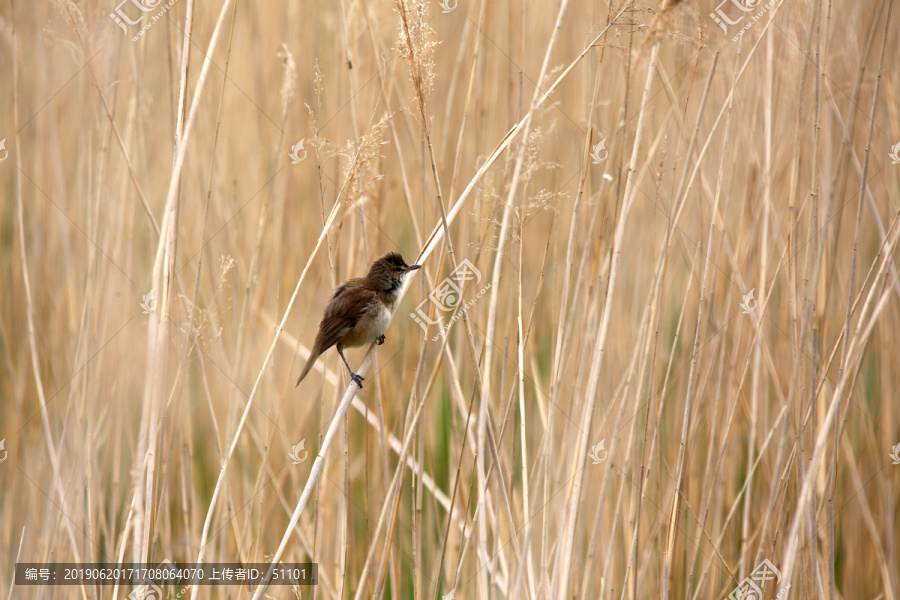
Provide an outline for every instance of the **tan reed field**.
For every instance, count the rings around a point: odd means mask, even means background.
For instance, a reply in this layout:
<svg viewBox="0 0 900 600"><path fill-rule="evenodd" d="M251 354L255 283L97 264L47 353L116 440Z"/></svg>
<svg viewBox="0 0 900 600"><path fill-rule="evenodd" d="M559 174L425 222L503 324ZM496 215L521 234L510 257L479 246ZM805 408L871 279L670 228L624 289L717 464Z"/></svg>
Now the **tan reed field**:
<svg viewBox="0 0 900 600"><path fill-rule="evenodd" d="M0 597L31 599L422 599L900 600L900 8L893 1L751 0L568 2L365 0L262 2L231 0L3 0L0 4L0 544ZM295 388L332 289L389 251L417 264L381 345L346 350L349 366L365 378L360 390L333 348ZM120 575L131 562L176 569L176 575ZM316 580L283 578L298 563L316 563ZM115 576L59 563L100 563ZM231 581L209 575L227 562Z"/></svg>

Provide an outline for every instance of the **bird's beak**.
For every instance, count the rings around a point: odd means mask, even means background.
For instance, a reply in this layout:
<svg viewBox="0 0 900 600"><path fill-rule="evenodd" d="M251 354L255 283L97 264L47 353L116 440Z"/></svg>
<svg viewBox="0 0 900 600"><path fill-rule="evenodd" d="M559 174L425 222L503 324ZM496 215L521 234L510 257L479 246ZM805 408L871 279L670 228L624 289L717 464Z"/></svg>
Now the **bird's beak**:
<svg viewBox="0 0 900 600"><path fill-rule="evenodd" d="M422 265L414 264L409 266L408 266L405 271L408 272L416 270L421 268Z"/></svg>

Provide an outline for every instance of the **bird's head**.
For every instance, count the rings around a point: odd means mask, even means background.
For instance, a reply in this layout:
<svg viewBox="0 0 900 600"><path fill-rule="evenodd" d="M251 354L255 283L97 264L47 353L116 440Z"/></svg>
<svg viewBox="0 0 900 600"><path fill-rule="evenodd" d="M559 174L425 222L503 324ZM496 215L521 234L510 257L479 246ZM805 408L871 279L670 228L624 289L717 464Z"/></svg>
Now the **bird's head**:
<svg viewBox="0 0 900 600"><path fill-rule="evenodd" d="M377 259L372 265L366 277L366 281L372 288L387 292L393 292L399 289L402 285L409 273L420 268L420 265L407 265L400 254L395 252L390 252Z"/></svg>

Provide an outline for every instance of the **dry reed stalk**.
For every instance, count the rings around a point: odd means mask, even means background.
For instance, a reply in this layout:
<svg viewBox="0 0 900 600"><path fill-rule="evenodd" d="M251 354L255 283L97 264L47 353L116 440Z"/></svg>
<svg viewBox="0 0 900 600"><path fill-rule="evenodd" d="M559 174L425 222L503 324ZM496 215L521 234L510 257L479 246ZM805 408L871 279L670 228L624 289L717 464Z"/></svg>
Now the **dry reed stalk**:
<svg viewBox="0 0 900 600"><path fill-rule="evenodd" d="M34 302L29 275L26 240L26 233L24 225L24 208L22 200L21 177L17 170L15 180L16 216L20 246L23 283L25 292L27 334L31 368L39 401L42 427L52 468L53 486L61 506L62 513L65 514L67 505L62 479L58 450L54 442L46 407L48 400L45 392L39 364L39 357L35 334L34 315ZM15 13L15 0L11 4L13 15L12 21L13 93L13 120L15 132L15 165L22 165L20 128L19 121L19 96L17 36ZM64 522L71 549L76 561L80 562L81 558L70 519L66 518ZM83 600L89 598L86 587L84 583L79 586Z"/></svg>
<svg viewBox="0 0 900 600"><path fill-rule="evenodd" d="M136 509L134 527L135 542L132 553L136 562L150 562L150 544L154 536L156 521L154 512L158 488L157 470L161 465L157 450L161 420L160 410L168 358L169 325L173 294L169 288L174 278L178 235L180 177L185 155L184 148L190 133L190 127L185 128L184 117L187 95L187 83L193 15L193 0L189 0L185 22L179 95L175 129L175 155L173 159L173 171L157 247L151 282L161 284L160 309L149 320L147 341L148 355L138 449L138 462L135 478ZM202 72L195 93L192 114L196 113L205 77ZM208 69L210 56L204 65ZM210 55L214 48L211 44Z"/></svg>
<svg viewBox="0 0 900 600"><path fill-rule="evenodd" d="M399 455L402 444L392 433L384 428L383 420L368 411L365 403L357 397L353 397L351 405L367 422L374 430L378 437L386 439L387 445L395 454ZM427 471L423 471L422 483L433 495L442 508L449 511L451 504L449 497L435 482L433 478ZM279 339L293 351L302 350L301 357L305 360L308 356L309 350L290 334L283 331ZM340 385L340 374L317 362L312 369L323 372L325 381L336 388ZM407 467L414 471L419 471L419 463L414 457L406 457ZM464 526L464 518L457 508L453 513L454 518L458 523L461 530ZM271 324L275 325L274 319L264 313L263 318ZM465 419L466 414L464 409L460 411Z"/></svg>
<svg viewBox="0 0 900 600"><path fill-rule="evenodd" d="M865 191L866 198L870 213L883 244L887 239L887 234L876 206L875 199L869 187L867 187ZM834 98L832 93L831 102L832 111L837 124L841 127L842 137L845 141L848 139L849 133L834 102ZM893 264L890 267L890 272L896 294L900 299L900 274ZM848 155L852 162L857 176L862 177L862 168L855 150L851 148Z"/></svg>
<svg viewBox="0 0 900 600"><path fill-rule="evenodd" d="M223 461L204 524L197 564L202 564L207 539L212 516L227 467L238 441L240 433L246 421L249 411L260 385L261 379L270 361L279 337L284 328L287 318L299 292L300 287L308 271L312 261L323 241L327 232L341 211L342 204L336 202L329 216L306 265L299 278L274 338L255 382L231 441L224 461Z"/></svg>
<svg viewBox="0 0 900 600"><path fill-rule="evenodd" d="M527 464L528 463L525 400L524 358L525 336L523 325L523 268L524 264L523 253L523 224L521 216L518 216L519 230L519 244L517 290L516 304L517 308L517 377L513 387L518 387L518 406L520 425L520 435L523 497L522 514L526 519L531 514L528 501L528 488L529 484ZM530 552L525 555L524 559L520 558L519 565L526 564L529 577L527 589L529 598L534 599L535 591L533 560ZM509 519L510 525L515 531L515 524L510 515ZM497 464L498 470L501 465Z"/></svg>
<svg viewBox="0 0 900 600"><path fill-rule="evenodd" d="M685 404L680 444L674 477L674 488L666 548L667 571L671 572L672 562L674 558L675 542L682 497L682 489L684 482L684 460L692 414L699 356L701 335L704 330L704 309L707 308L706 291L708 286L709 270L711 262L710 251L713 230L711 226L708 240L700 288L700 297L696 321L691 364L685 396ZM717 60L716 54L707 81L687 155L692 156L692 149L699 131L700 122L709 92ZM684 204L685 183L687 176L688 160L685 166L676 196L676 222ZM695 164L694 173L698 170L703 154L701 151L701 156Z"/></svg>
<svg viewBox="0 0 900 600"><path fill-rule="evenodd" d="M430 126L431 118L428 109L428 98L433 90L434 68L432 56L435 44L430 38L432 30L424 21L424 2L414 3L414 11L408 8L407 0L396 0L396 7L400 17L400 54L406 60L415 92L416 103L421 121L422 134L428 149L432 177L436 191L435 201L438 207L445 236L445 246L455 273L459 266L456 258L448 224ZM463 310L464 329L475 366L477 377L481 377L467 312ZM417 368L414 389L418 388L421 369L425 359L426 346L423 344ZM421 571L417 570L415 578L414 597L421 596ZM413 518L413 559L414 563L417 534L421 530L415 527L417 519ZM421 512L421 487L417 488L417 507ZM377 593L383 561L375 584ZM389 535L385 548L391 544ZM420 444L420 453L424 452L424 446ZM431 329L426 328L426 337ZM410 400L415 401L415 392ZM510 516L510 527L514 525ZM507 510L510 504L506 498ZM421 546L421 537L417 538ZM420 456L420 467L423 462Z"/></svg>
<svg viewBox="0 0 900 600"><path fill-rule="evenodd" d="M605 300L600 323L594 339L596 339L580 428L582 433L578 438L575 450L576 459L573 463L571 477L566 496L566 507L561 520L565 523L565 532L561 541L561 550L557 558L552 587L554 595L567 594L577 512L577 507L580 502L581 478L578 474L583 474L588 440L586 432L590 430L594 404L597 394L599 382L599 375L611 313L611 304L615 289L616 278L624 233L624 228L635 194L633 190L634 185L631 177L627 175L627 182L624 194L624 201L616 227L613 243L613 259L610 269ZM645 113L643 109L647 104L652 84L652 79L658 55L658 42L651 49L641 105L627 173L633 173L636 168L643 129Z"/></svg>
<svg viewBox="0 0 900 600"><path fill-rule="evenodd" d="M493 342L497 321L497 306L499 295L499 281L502 270L505 247L507 242L510 218L512 213L514 200L517 194L524 163L526 147L532 123L532 116L536 110L538 97L549 66L549 61L568 7L568 0L561 0L550 38L547 44L528 113L522 121L524 130L520 143L504 208L498 238L499 242L494 257L487 325L485 333L486 344L484 362L486 370L479 382L480 391L479 418L477 440L478 453L477 470L478 496L482 500L476 507L476 511L480 513L478 535L479 552L487 554L487 534L484 512L484 500L486 496L486 471L484 459L491 394L491 378L493 359ZM483 565L479 565L479 594L481 598L488 598L486 572ZM511 523L512 529L515 533L515 526ZM516 546L518 554L518 541Z"/></svg>
<svg viewBox="0 0 900 600"><path fill-rule="evenodd" d="M790 582L800 541L801 514L806 510L811 496L813 483L827 443L827 434L834 424L835 416L839 413L844 391L842 386L848 365L848 339L853 305L852 301L864 192L868 184L867 180L868 162L874 125L874 120L870 120L869 136L859 195L854 245L846 317L844 325L842 357L837 381L833 398L823 422L821 430L817 437L814 450L807 473L803 480L796 510L787 540L783 573L786 580ZM889 0L881 50L878 72L874 87L871 114L875 114L880 86L889 23L894 0ZM836 426L835 433L840 429Z"/></svg>
<svg viewBox="0 0 900 600"><path fill-rule="evenodd" d="M672 522L670 523L666 556L668 563L665 571L670 572L673 557L674 527L676 526L678 515L677 510L679 499L677 488L673 501ZM712 139L711 133L700 153L690 178L686 180L687 170L684 171L675 198L681 198L684 192L691 184L699 171L700 161L708 148ZM751 49L747 59L735 77L735 81L724 104L729 105L734 94L735 84L743 74L762 38L761 36ZM679 466L683 460L684 440L687 433L687 421L689 413L689 406L685 410L685 427L683 427L682 444L679 454ZM684 202L676 202L676 211L675 222L679 218L684 206ZM717 117L711 131L715 131L722 116L725 112L724 105ZM766 25L763 34L767 31L772 21L770 20ZM676 476L676 487L681 477ZM662 581L667 579L664 575ZM692 154L689 150L688 155Z"/></svg>
<svg viewBox="0 0 900 600"><path fill-rule="evenodd" d="M428 38L431 29L423 21L424 3L417 4L417 11L410 11L403 0L397 0L398 10L401 16L401 53L407 61L416 93L416 100L422 124L422 131L428 150L432 175L436 190L436 200L444 230L447 255L455 272L458 268L445 210L434 149L430 131L430 116L426 108L434 77L431 56L433 45ZM481 415L480 425L485 426L490 435L492 457L497 465L507 518L510 528L513 532L513 543L518 559L519 551L508 497L505 492L498 453L489 420ZM477 353L467 311L462 311L463 325L479 387L483 386L481 370L478 364ZM489 502L489 497L484 486L479 488L480 497ZM417 370L418 374L425 357L424 345ZM482 555L488 555L483 545L478 548ZM509 215L504 213L504 229ZM418 595L420 581L413 594ZM505 557L501 553L500 561L505 564ZM501 247L506 237L501 233ZM480 532L483 532L484 522L482 518ZM483 582L485 573L479 570ZM479 472L483 474L483 462L479 462L482 468ZM528 127L522 139L527 138ZM489 356L491 348L490 343L487 347ZM496 296L496 287L491 294ZM483 502L477 506L484 508ZM479 426L479 432L484 430Z"/></svg>
<svg viewBox="0 0 900 600"><path fill-rule="evenodd" d="M711 215L707 243L707 252L711 253L716 222L720 219L719 205L722 193L722 188L724 173L725 160L728 148L728 135L731 130L731 120L733 108L734 96L732 95L729 101L723 137L721 156L717 172L716 185L714 195L714 207ZM694 579L693 575L696 567L701 544L696 544L693 558L689 561L691 566L687 581L685 598L690 598ZM702 516L701 527L705 526L708 513L712 500L712 493L715 486L709 485L707 494L701 509ZM723 445L713 472L717 475L724 449L724 442L726 438L727 430L722 435ZM709 481L709 476L713 453L709 453L705 474L704 481ZM718 403L715 403L714 415L710 422L717 423ZM737 82L737 73L735 73L731 85L733 90ZM700 584L696 588L699 593ZM733 408L737 406L735 401Z"/></svg>
<svg viewBox="0 0 900 600"><path fill-rule="evenodd" d="M15 559L17 564L21 556L22 546L24 541L26 526L23 526L21 532L19 545L18 545ZM15 579L11 578L9 587L8 596L8 600L12 600L12 592L14 584L14 580Z"/></svg>
<svg viewBox="0 0 900 600"><path fill-rule="evenodd" d="M563 335L566 329L569 289L571 285L575 246L579 217L589 165L589 161L592 144L592 130L593 116L600 88L600 70L598 66L591 98L587 110L587 124L582 153L581 174L573 206L565 258L557 332L550 380L556 383L552 392L556 398L563 380L559 377L563 345ZM523 512L527 517L530 513L528 499L527 455L525 439L526 435L524 420L524 399L520 397L520 407L522 428ZM584 586L589 579L590 568L595 536L592 534L584 578ZM528 573L530 588L534 589L532 558L529 553ZM520 395L523 386L520 380ZM585 593L584 587L581 594Z"/></svg>
<svg viewBox="0 0 900 600"><path fill-rule="evenodd" d="M771 201L772 133L774 74L774 30L770 28L766 34L766 49L765 64L766 68L765 89L766 100L763 108L764 130L764 175L762 227L762 237L760 243L760 262L756 289L761 298L767 296L769 232ZM763 336L757 333L753 349L753 362L751 378L751 402L750 431L747 441L747 464L754 464L756 448L757 426L759 418L762 342ZM741 526L743 531L750 531L750 526L753 486L749 486L746 492ZM744 558L749 548L750 538L744 535L741 541L741 556ZM742 580L746 575L746 569L754 567L742 559L739 575Z"/></svg>

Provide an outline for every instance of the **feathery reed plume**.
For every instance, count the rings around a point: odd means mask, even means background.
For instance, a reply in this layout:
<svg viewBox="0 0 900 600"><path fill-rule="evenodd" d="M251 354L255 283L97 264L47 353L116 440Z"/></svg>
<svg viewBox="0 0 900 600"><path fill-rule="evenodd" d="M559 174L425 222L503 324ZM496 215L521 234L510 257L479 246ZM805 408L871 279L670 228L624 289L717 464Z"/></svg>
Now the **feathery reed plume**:
<svg viewBox="0 0 900 600"><path fill-rule="evenodd" d="M399 15L401 24L398 34L397 48L401 56L406 62L415 92L415 98L420 114L424 117L427 113L427 101L433 90L435 76L434 51L437 44L433 40L434 31L425 19L426 4L424 0L395 0L395 8ZM430 133L430 124L427 119L424 124L426 131Z"/></svg>

